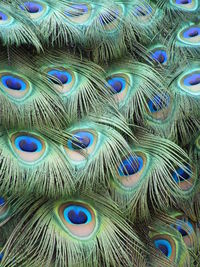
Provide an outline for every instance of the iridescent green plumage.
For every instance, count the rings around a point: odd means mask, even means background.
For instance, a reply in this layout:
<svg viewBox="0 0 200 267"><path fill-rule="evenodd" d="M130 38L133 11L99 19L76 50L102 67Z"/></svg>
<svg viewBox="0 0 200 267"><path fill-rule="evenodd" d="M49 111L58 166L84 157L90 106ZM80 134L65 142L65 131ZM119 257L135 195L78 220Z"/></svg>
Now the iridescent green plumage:
<svg viewBox="0 0 200 267"><path fill-rule="evenodd" d="M115 0L107 1L93 0L58 1L48 0L0 0L0 194L0 266L5 267L135 267L196 267L199 263L200 218L199 147L199 101L200 69L199 65L200 5L199 0Z"/></svg>

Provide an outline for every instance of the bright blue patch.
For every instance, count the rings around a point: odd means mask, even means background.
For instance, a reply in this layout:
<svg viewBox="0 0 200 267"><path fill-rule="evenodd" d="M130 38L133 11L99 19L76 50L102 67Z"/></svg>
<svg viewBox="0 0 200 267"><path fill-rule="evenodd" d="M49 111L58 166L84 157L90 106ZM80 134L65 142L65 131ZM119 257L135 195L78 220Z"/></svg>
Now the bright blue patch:
<svg viewBox="0 0 200 267"><path fill-rule="evenodd" d="M2 251L0 254L0 263L2 261L4 254Z"/></svg>
<svg viewBox="0 0 200 267"><path fill-rule="evenodd" d="M184 79L184 85L188 86L192 86L200 84L200 73L195 73L193 74L192 74L188 76L186 76L188 77Z"/></svg>
<svg viewBox="0 0 200 267"><path fill-rule="evenodd" d="M161 97L160 95L155 95L152 101L150 98L147 103L149 108L150 112L153 113L157 112L163 109L163 108L167 108L169 106L170 100L170 96L167 94L166 94Z"/></svg>
<svg viewBox="0 0 200 267"><path fill-rule="evenodd" d="M12 75L4 75L6 76L2 76L1 79L2 84L7 88L13 90L22 91L26 90L26 85L27 87L26 83L23 80Z"/></svg>
<svg viewBox="0 0 200 267"><path fill-rule="evenodd" d="M65 71L57 70L54 69L52 70L47 73L50 76L54 76L49 78L51 79L51 82L52 80L55 84L59 84L59 82L57 80L61 81L60 82L60 83L65 84L67 84L71 82L72 80L72 76L69 72ZM57 78L55 79L53 79L53 77Z"/></svg>
<svg viewBox="0 0 200 267"><path fill-rule="evenodd" d="M64 12L66 16L71 17L78 17L88 13L88 6L83 4L74 4L68 7L69 10L67 10Z"/></svg>
<svg viewBox="0 0 200 267"><path fill-rule="evenodd" d="M87 224L91 222L92 220L92 216L89 210L83 207L84 206L75 205L71 205L66 208L65 207L64 213L64 217L67 222L67 223L72 224Z"/></svg>
<svg viewBox="0 0 200 267"><path fill-rule="evenodd" d="M19 6L21 7L20 8L23 10L25 10L29 12L30 13L38 13L43 11L43 6L38 3L29 1L28 2L24 2L24 4Z"/></svg>
<svg viewBox="0 0 200 267"><path fill-rule="evenodd" d="M133 14L136 16L146 16L152 13L152 9L151 6L147 5L141 6L136 5L138 6L133 7L136 9L133 10Z"/></svg>
<svg viewBox="0 0 200 267"><path fill-rule="evenodd" d="M164 239L159 239L161 240L156 240L154 241L155 247L161 251L166 257L170 258L170 257L172 253L172 248L170 243L168 243L170 242Z"/></svg>
<svg viewBox="0 0 200 267"><path fill-rule="evenodd" d="M22 151L25 152L40 152L42 149L42 144L39 140L34 137L28 136L18 136L15 140L15 142L14 142L17 149Z"/></svg>
<svg viewBox="0 0 200 267"><path fill-rule="evenodd" d="M101 24L102 25L106 25L110 23L111 23L117 19L119 15L119 11L117 10L113 10L115 11L110 12L112 11L108 11L104 13L101 15L100 14L99 20Z"/></svg>
<svg viewBox="0 0 200 267"><path fill-rule="evenodd" d="M160 63L161 64L163 64L167 62L168 57L166 51L162 50L156 50L155 52L151 54L152 59L153 59Z"/></svg>
<svg viewBox="0 0 200 267"><path fill-rule="evenodd" d="M9 18L8 17L7 15L0 11L0 21L5 21Z"/></svg>
<svg viewBox="0 0 200 267"><path fill-rule="evenodd" d="M183 33L183 37L186 38L192 38L200 35L200 27L194 26L190 27L190 28L185 30Z"/></svg>
<svg viewBox="0 0 200 267"><path fill-rule="evenodd" d="M90 133L85 131L81 131L74 134L73 138L74 138L79 139L76 141L75 139L73 140L68 140L67 144L68 148L72 150L76 150L85 149L89 147L93 144L94 140L94 138L93 134Z"/></svg>
<svg viewBox="0 0 200 267"><path fill-rule="evenodd" d="M177 230L180 232L183 237L188 235L190 233L187 232L182 228L180 224L176 226ZM189 221L185 222L184 220L184 224L187 224L187 228L188 226L190 230L190 232L193 232L193 227L192 225Z"/></svg>
<svg viewBox="0 0 200 267"><path fill-rule="evenodd" d="M127 176L132 175L138 172L142 169L143 165L143 161L142 157L138 156L129 156L129 157L123 160L118 169L118 171L120 176Z"/></svg>
<svg viewBox="0 0 200 267"><path fill-rule="evenodd" d="M0 197L0 206L4 206L5 204L5 199L2 197Z"/></svg>
<svg viewBox="0 0 200 267"><path fill-rule="evenodd" d="M119 93L125 89L126 85L126 80L124 78L120 77L114 77L112 78L111 78L107 81L108 83L111 87L112 93L116 94Z"/></svg>
<svg viewBox="0 0 200 267"><path fill-rule="evenodd" d="M192 0L176 0L176 4L188 4L192 3Z"/></svg>
<svg viewBox="0 0 200 267"><path fill-rule="evenodd" d="M175 171L177 172L173 171L175 172L172 172L172 176L174 180L178 183L178 182L187 180L191 178L192 172L192 171L189 165L186 165L185 168L187 171L187 172L180 167Z"/></svg>

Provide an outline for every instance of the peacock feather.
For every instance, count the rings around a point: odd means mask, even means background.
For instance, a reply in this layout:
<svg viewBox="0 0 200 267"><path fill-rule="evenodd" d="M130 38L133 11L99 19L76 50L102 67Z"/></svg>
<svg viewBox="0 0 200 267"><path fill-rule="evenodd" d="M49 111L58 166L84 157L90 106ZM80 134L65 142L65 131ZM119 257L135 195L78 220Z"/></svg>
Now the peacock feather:
<svg viewBox="0 0 200 267"><path fill-rule="evenodd" d="M0 267L160 267L200 267L200 196L199 167L200 153L200 63L200 0L73 0L7 0L0 0Z"/></svg>

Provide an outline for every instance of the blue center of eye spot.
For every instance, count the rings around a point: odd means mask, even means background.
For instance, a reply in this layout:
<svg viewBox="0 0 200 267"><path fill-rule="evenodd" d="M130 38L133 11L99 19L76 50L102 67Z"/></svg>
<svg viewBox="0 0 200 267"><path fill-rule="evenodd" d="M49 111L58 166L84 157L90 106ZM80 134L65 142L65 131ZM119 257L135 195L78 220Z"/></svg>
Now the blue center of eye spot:
<svg viewBox="0 0 200 267"><path fill-rule="evenodd" d="M184 79L184 85L189 86L199 85L198 84L200 85L200 73L195 73L193 74L192 74L188 76Z"/></svg>
<svg viewBox="0 0 200 267"><path fill-rule="evenodd" d="M170 102L170 96L167 94L162 95L164 96L156 95L154 96L153 100L149 99L147 103L150 111L152 112L150 113L154 113L159 111L163 109L163 108L167 108L169 106Z"/></svg>
<svg viewBox="0 0 200 267"><path fill-rule="evenodd" d="M52 70L47 73L47 74L52 77L49 77L49 79L55 84L61 84L59 83L66 84L67 84L71 82L72 80L72 76L69 72L65 71L56 70ZM60 83L59 82L60 80Z"/></svg>
<svg viewBox="0 0 200 267"><path fill-rule="evenodd" d="M15 142L14 142L17 149L25 152L29 152L31 153L36 152L40 152L42 149L42 144L37 138L29 136L18 136L15 140Z"/></svg>
<svg viewBox="0 0 200 267"><path fill-rule="evenodd" d="M5 204L6 203L4 198L2 197L0 197L0 207L4 206Z"/></svg>
<svg viewBox="0 0 200 267"><path fill-rule="evenodd" d="M65 207L64 213L64 217L67 222L67 223L72 224L80 225L81 224L87 224L91 222L92 220L92 216L89 210L82 206L76 205L71 205L66 208Z"/></svg>
<svg viewBox="0 0 200 267"><path fill-rule="evenodd" d="M119 175L122 176L127 176L135 174L141 170L143 166L143 158L139 156L129 156L129 157L123 160L118 169Z"/></svg>
<svg viewBox="0 0 200 267"><path fill-rule="evenodd" d="M38 13L42 11L43 9L42 5L39 4L34 2L24 2L24 4L19 6L21 7L20 8L23 10L25 10L29 12L30 13Z"/></svg>
<svg viewBox="0 0 200 267"><path fill-rule="evenodd" d="M5 21L9 18L8 17L7 15L0 11L0 21Z"/></svg>
<svg viewBox="0 0 200 267"><path fill-rule="evenodd" d="M67 142L68 147L72 150L76 150L85 149L92 145L94 141L94 137L93 134L89 133L90 132L80 131L82 132L77 132L73 137L75 138L74 140L68 140L68 144ZM77 139L77 141L75 140L75 139Z"/></svg>
<svg viewBox="0 0 200 267"><path fill-rule="evenodd" d="M183 33L183 37L186 38L192 38L200 35L200 27L194 26L193 27L189 27L191 28L185 30Z"/></svg>
<svg viewBox="0 0 200 267"><path fill-rule="evenodd" d="M138 5L134 7L133 14L136 16L146 16L152 13L152 9L151 6L147 5L143 6L138 6Z"/></svg>
<svg viewBox="0 0 200 267"><path fill-rule="evenodd" d="M180 181L184 181L190 179L192 175L192 171L190 167L191 166L186 165L185 168L185 170L184 170L180 167L175 171L177 172L173 171L175 172L172 172L172 176L174 180L178 183Z"/></svg>
<svg viewBox="0 0 200 267"><path fill-rule="evenodd" d="M111 86L111 90L113 94L115 94L119 93L125 89L126 85L126 80L124 78L120 77L114 77L112 78L111 78L108 80L107 81L110 86Z"/></svg>
<svg viewBox="0 0 200 267"><path fill-rule="evenodd" d="M0 254L0 263L2 261L4 254L2 251Z"/></svg>
<svg viewBox="0 0 200 267"><path fill-rule="evenodd" d="M105 13L101 15L100 16L99 18L101 25L106 25L113 22L113 21L117 19L119 15L119 11L117 10L113 10L115 11L108 11Z"/></svg>
<svg viewBox="0 0 200 267"><path fill-rule="evenodd" d="M176 4L188 4L192 3L192 0L176 0Z"/></svg>
<svg viewBox="0 0 200 267"><path fill-rule="evenodd" d="M157 50L151 55L152 59L153 59L160 63L160 64L164 64L167 60L167 55L166 51L162 50Z"/></svg>
<svg viewBox="0 0 200 267"><path fill-rule="evenodd" d="M26 83L22 80L21 79L11 75L4 75L6 76L2 76L1 79L2 84L7 88L12 90L23 91L26 89Z"/></svg>
<svg viewBox="0 0 200 267"><path fill-rule="evenodd" d="M67 15L69 17L78 17L88 13L88 6L83 4L74 4L70 6L67 8L69 9L64 12L66 16Z"/></svg>
<svg viewBox="0 0 200 267"><path fill-rule="evenodd" d="M170 257L172 253L172 248L170 242L164 239L159 239L161 240L156 240L154 241L155 247L161 251L166 257L170 258Z"/></svg>
<svg viewBox="0 0 200 267"><path fill-rule="evenodd" d="M184 230L181 226L180 224L176 226L177 229L183 237L187 236L189 233ZM185 222L185 220L183 223L188 225L186 226L190 228L190 232L194 231L193 230L193 227L191 223L189 221Z"/></svg>

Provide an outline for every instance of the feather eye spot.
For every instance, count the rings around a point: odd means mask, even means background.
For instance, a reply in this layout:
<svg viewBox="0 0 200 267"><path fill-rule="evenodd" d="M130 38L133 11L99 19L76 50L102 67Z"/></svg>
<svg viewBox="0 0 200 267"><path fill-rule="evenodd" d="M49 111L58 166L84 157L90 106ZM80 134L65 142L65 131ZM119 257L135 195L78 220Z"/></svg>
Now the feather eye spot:
<svg viewBox="0 0 200 267"><path fill-rule="evenodd" d="M148 115L153 119L157 121L162 121L166 120L169 116L169 115L172 110L172 99L170 95L166 92L165 92L161 94L155 94L152 98L147 100L147 107L146 107Z"/></svg>
<svg viewBox="0 0 200 267"><path fill-rule="evenodd" d="M4 206L6 202L4 198L2 197L0 197L0 207Z"/></svg>
<svg viewBox="0 0 200 267"><path fill-rule="evenodd" d="M68 148L72 150L76 150L85 149L92 145L94 141L94 137L91 133L83 131L79 131L81 132L77 132L73 135L73 139L75 140L68 140Z"/></svg>
<svg viewBox="0 0 200 267"><path fill-rule="evenodd" d="M173 225L179 232L181 235L184 241L188 248L189 247L193 247L195 243L194 233L195 234L194 228L192 224L187 217L181 216L180 216L176 218L178 219L178 220L175 226Z"/></svg>
<svg viewBox="0 0 200 267"><path fill-rule="evenodd" d="M0 87L9 97L19 100L23 99L28 96L31 91L31 89L30 84L21 77L19 77L19 76L7 73L3 74L0 74Z"/></svg>
<svg viewBox="0 0 200 267"><path fill-rule="evenodd" d="M142 6L137 5L136 7L135 5L133 12L134 16L139 17L143 17L151 15L152 11L152 7L148 5Z"/></svg>
<svg viewBox="0 0 200 267"><path fill-rule="evenodd" d="M128 75L121 73L116 73L106 78L107 83L106 88L108 88L113 96L113 97L118 104L119 102L119 105L123 105L124 101L125 100L129 90L131 88L130 83L131 85L130 78Z"/></svg>
<svg viewBox="0 0 200 267"><path fill-rule="evenodd" d="M183 4L183 5L192 3L192 0L176 0L176 4Z"/></svg>
<svg viewBox="0 0 200 267"><path fill-rule="evenodd" d="M74 161L78 163L83 161L88 157L90 157L93 153L96 147L96 145L98 138L97 134L90 129L85 129L83 130L77 130L72 132L72 137L67 141L67 145L64 148L68 156Z"/></svg>
<svg viewBox="0 0 200 267"><path fill-rule="evenodd" d="M69 70L65 69L49 69L51 70L47 70L47 76L49 80L53 83L54 87L55 90L62 94L69 93L72 89L75 83L75 76L73 72Z"/></svg>
<svg viewBox="0 0 200 267"><path fill-rule="evenodd" d="M186 11L193 11L197 9L198 7L198 1L194 0L171 0L171 3L178 8L182 9Z"/></svg>
<svg viewBox="0 0 200 267"><path fill-rule="evenodd" d="M192 38L198 36L200 33L200 29L196 27L192 27L194 28L190 28L188 31L184 32L183 36L186 38Z"/></svg>
<svg viewBox="0 0 200 267"><path fill-rule="evenodd" d="M8 216L9 208L9 206L8 206L6 201L4 197L0 197L0 222L4 221Z"/></svg>
<svg viewBox="0 0 200 267"><path fill-rule="evenodd" d="M114 176L114 181L118 188L121 188L121 190L130 191L134 190L135 187L145 174L147 169L147 158L145 154L139 151L134 155L129 155L123 158L121 162L117 167L117 174L118 175Z"/></svg>
<svg viewBox="0 0 200 267"><path fill-rule="evenodd" d="M88 238L94 233L96 225L96 221L97 221L96 215L93 209L88 205L84 203L75 202L71 202L69 203L63 204L59 207L58 212L61 219L63 223L65 228L69 233L78 238Z"/></svg>
<svg viewBox="0 0 200 267"><path fill-rule="evenodd" d="M186 165L182 167L178 167L175 171L172 172L172 176L174 180L179 186L182 190L188 190L192 187L194 183L194 179L192 170L190 166L188 165Z"/></svg>
<svg viewBox="0 0 200 267"><path fill-rule="evenodd" d="M81 4L75 4L71 6L70 5L69 10L66 10L65 13L67 16L72 17L77 17L82 16L87 13L88 13L88 9L87 5Z"/></svg>
<svg viewBox="0 0 200 267"><path fill-rule="evenodd" d="M37 13L42 11L43 9L43 8L40 4L33 2L25 2L23 7L22 4L20 7L24 10L26 10L30 13Z"/></svg>
<svg viewBox="0 0 200 267"><path fill-rule="evenodd" d="M182 236L183 237L185 237L189 235L190 233L186 231L186 227L184 230L184 227L180 225L177 225L176 228L178 230ZM189 221L185 222L186 221L182 222L185 223L192 233L193 230L193 226L192 225Z"/></svg>
<svg viewBox="0 0 200 267"><path fill-rule="evenodd" d="M157 63L164 64L167 62L168 58L167 54L165 50L161 50L159 49L155 51L151 54L151 58L157 62Z"/></svg>
<svg viewBox="0 0 200 267"><path fill-rule="evenodd" d="M182 9L186 11L193 11L197 9L198 7L198 1L194 0L171 0L171 4L175 6L177 8Z"/></svg>
<svg viewBox="0 0 200 267"><path fill-rule="evenodd" d="M99 23L102 28L106 31L110 31L117 30L120 22L120 17L123 16L123 10L122 6L118 6L117 9L115 6L112 11L111 7L107 10L101 13L99 17Z"/></svg>
<svg viewBox="0 0 200 267"><path fill-rule="evenodd" d="M185 74L184 73L178 81L178 84L179 88L191 94L199 94L200 92L200 70L195 70Z"/></svg>
<svg viewBox="0 0 200 267"><path fill-rule="evenodd" d="M21 137L16 138L15 143L16 147L21 150L27 152L36 152L38 150L40 151L42 149L42 145L40 141L35 138L31 137L23 136L19 136Z"/></svg>
<svg viewBox="0 0 200 267"><path fill-rule="evenodd" d="M8 18L8 16L4 13L0 11L0 21L6 21Z"/></svg>
<svg viewBox="0 0 200 267"><path fill-rule="evenodd" d="M148 103L148 106L151 113L155 113L161 111L169 106L170 102L170 97L167 93L163 95L155 95L153 99L149 99L147 103Z"/></svg>
<svg viewBox="0 0 200 267"><path fill-rule="evenodd" d="M73 224L86 224L90 222L91 222L92 218L90 211L88 210L84 207L76 205L70 205L72 206L68 206L64 211L64 217L68 223Z"/></svg>
<svg viewBox="0 0 200 267"><path fill-rule="evenodd" d="M106 25L112 23L116 20L117 20L119 14L118 10L114 10L116 11L109 11L101 15L100 16L99 20L100 20L101 25L105 26Z"/></svg>
<svg viewBox="0 0 200 267"><path fill-rule="evenodd" d="M64 13L67 18L74 22L78 23L82 23L86 22L89 18L91 14L91 6L87 4L81 3L80 4L76 4L68 5Z"/></svg>
<svg viewBox="0 0 200 267"><path fill-rule="evenodd" d="M14 90L22 90L22 91L26 89L26 83L21 79L15 76L10 75L8 76L3 76L1 80L2 80L3 85L9 89Z"/></svg>
<svg viewBox="0 0 200 267"><path fill-rule="evenodd" d="M0 262L3 260L4 254L3 252L0 252Z"/></svg>
<svg viewBox="0 0 200 267"><path fill-rule="evenodd" d="M14 19L8 15L1 11L0 12L0 26L3 26L8 25L13 22Z"/></svg>
<svg viewBox="0 0 200 267"><path fill-rule="evenodd" d="M56 70L52 70L48 72L48 76L49 76L51 81L56 84L59 85L60 83L64 85L65 84L70 83L72 80L72 76L69 72L65 71Z"/></svg>
<svg viewBox="0 0 200 267"><path fill-rule="evenodd" d="M184 79L184 85L189 86L191 86L200 85L200 73L195 73L190 75Z"/></svg>
<svg viewBox="0 0 200 267"><path fill-rule="evenodd" d="M114 94L120 93L122 91L126 88L126 80L122 77L114 77L107 80L107 81L111 88L111 92Z"/></svg>
<svg viewBox="0 0 200 267"><path fill-rule="evenodd" d="M191 45L200 45L200 27L196 25L196 26L194 25L189 27L183 29L183 30L178 33L178 38L181 42Z"/></svg>
<svg viewBox="0 0 200 267"><path fill-rule="evenodd" d="M27 1L20 5L21 10L25 11L29 13L31 18L33 19L37 19L41 17L43 15L44 15L47 10L47 6L45 4L41 3L38 1Z"/></svg>
<svg viewBox="0 0 200 267"><path fill-rule="evenodd" d="M170 258L172 254L172 249L171 245L169 241L164 239L158 239L154 241L154 243L155 247L159 250L168 258Z"/></svg>
<svg viewBox="0 0 200 267"><path fill-rule="evenodd" d="M118 171L120 176L127 176L135 174L139 172L143 167L144 161L143 163L143 158L140 156L129 156L129 157L123 160L118 169Z"/></svg>
<svg viewBox="0 0 200 267"><path fill-rule="evenodd" d="M38 136L26 133L21 133L17 134L14 134L11 138L11 140L12 146L17 156L18 156L23 160L27 162L34 162L40 159L44 155L46 148L45 142Z"/></svg>
<svg viewBox="0 0 200 267"><path fill-rule="evenodd" d="M182 169L184 168L179 167L176 171L175 173L174 171L172 175L175 181L178 182L179 180L182 181L190 179L192 172L190 167L188 166L186 166L186 170Z"/></svg>

